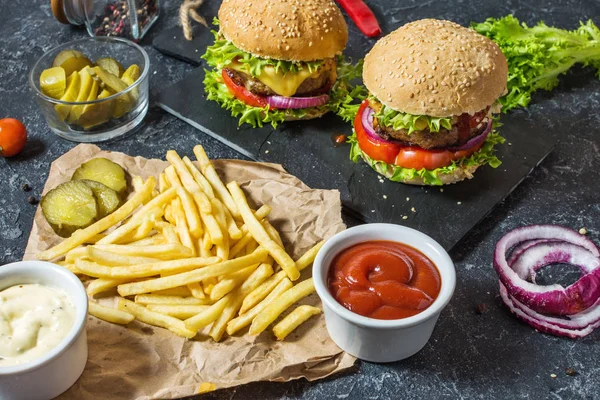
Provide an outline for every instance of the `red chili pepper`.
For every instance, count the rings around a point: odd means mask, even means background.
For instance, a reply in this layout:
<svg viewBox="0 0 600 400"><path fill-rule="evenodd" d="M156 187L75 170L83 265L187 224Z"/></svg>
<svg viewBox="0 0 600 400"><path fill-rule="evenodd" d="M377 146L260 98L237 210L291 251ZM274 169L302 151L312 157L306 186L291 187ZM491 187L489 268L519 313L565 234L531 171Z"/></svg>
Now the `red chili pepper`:
<svg viewBox="0 0 600 400"><path fill-rule="evenodd" d="M375 37L380 35L382 31L375 16L369 7L361 0L338 0L338 2L347 13L361 31L368 37Z"/></svg>

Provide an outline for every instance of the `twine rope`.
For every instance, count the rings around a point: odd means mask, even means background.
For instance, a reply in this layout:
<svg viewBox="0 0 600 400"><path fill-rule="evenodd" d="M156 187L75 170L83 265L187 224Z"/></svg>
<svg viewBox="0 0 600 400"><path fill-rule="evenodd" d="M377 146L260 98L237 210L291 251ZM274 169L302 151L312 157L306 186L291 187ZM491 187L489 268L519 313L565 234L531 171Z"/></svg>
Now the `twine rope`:
<svg viewBox="0 0 600 400"><path fill-rule="evenodd" d="M184 0L183 4L180 6L179 15L180 23L183 29L184 37L189 41L193 39L193 31L191 23L190 18L208 28L208 24L205 19L196 11L206 0Z"/></svg>

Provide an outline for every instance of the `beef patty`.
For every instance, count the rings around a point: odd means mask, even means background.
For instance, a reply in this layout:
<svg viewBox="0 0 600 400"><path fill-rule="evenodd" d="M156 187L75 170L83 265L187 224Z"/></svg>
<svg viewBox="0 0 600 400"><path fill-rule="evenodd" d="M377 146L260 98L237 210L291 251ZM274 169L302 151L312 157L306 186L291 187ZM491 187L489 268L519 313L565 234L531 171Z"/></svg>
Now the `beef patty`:
<svg viewBox="0 0 600 400"><path fill-rule="evenodd" d="M414 131L409 134L407 129L403 129L395 130L391 127L381 125L375 117L373 124L374 129L383 139L398 142L405 146L417 146L426 149L433 149L460 146L464 144L481 133L485 128L486 122L470 129L470 121L473 117L467 114L464 114L453 118L452 129L441 128L439 132L432 132L428 129L420 131ZM377 113L382 106L380 102L370 101L370 105ZM481 118L487 114L487 110L475 114Z"/></svg>
<svg viewBox="0 0 600 400"><path fill-rule="evenodd" d="M323 60L323 64L319 68L317 77L312 78L308 78L302 82L294 96L304 96L309 97L327 93L335 82L337 78L336 66L336 62L334 58ZM224 68L225 72L230 76L235 83L241 86L245 86L248 91L260 96L278 95L272 89L249 74L228 68Z"/></svg>

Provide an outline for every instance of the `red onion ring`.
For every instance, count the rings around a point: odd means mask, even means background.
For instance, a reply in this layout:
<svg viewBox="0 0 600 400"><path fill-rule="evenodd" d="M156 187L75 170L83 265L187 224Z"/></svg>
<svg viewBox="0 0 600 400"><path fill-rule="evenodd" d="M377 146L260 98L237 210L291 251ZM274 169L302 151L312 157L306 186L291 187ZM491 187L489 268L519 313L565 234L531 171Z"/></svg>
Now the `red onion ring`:
<svg viewBox="0 0 600 400"><path fill-rule="evenodd" d="M517 229L507 234L497 243L494 255L494 267L500 278L500 292L503 302L516 316L542 332L573 338L584 337L600 325L600 252L593 242L577 232L567 228L549 225L536 225ZM551 263L566 263L579 267L582 275L576 282L566 288L558 284L542 286L535 284L535 272ZM507 260L506 252L512 247L513 249ZM526 282L530 278L534 283Z"/></svg>
<svg viewBox="0 0 600 400"><path fill-rule="evenodd" d="M304 108L317 107L326 104L329 100L329 96L326 94L312 97L296 97L274 96L267 96L266 99L267 103L272 107L280 109L299 109Z"/></svg>
<svg viewBox="0 0 600 400"><path fill-rule="evenodd" d="M546 333L573 338L578 338L583 337L589 334L596 328L600 326L600 304L598 303L590 309L572 316L568 319L563 319L542 315L530 309L509 295L505 286L500 281L500 295L505 305L518 317L541 332Z"/></svg>
<svg viewBox="0 0 600 400"><path fill-rule="evenodd" d="M489 118L485 130L480 134L472 138L467 142L461 146L453 147L448 148L448 150L455 151L466 150L474 147L484 142L487 137L492 130L493 122L491 118Z"/></svg>
<svg viewBox="0 0 600 400"><path fill-rule="evenodd" d="M383 143L394 143L384 139L378 134L376 132L373 126L374 112L372 108L367 106L364 110L361 117L361 121L365 131L370 138L376 141Z"/></svg>

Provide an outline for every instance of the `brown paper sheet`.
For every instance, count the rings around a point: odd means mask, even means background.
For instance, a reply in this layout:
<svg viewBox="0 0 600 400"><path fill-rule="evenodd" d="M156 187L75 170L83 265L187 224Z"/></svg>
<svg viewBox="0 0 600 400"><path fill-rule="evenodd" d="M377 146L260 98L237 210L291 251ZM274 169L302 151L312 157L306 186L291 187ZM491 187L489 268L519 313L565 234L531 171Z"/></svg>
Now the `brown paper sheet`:
<svg viewBox="0 0 600 400"><path fill-rule="evenodd" d="M201 382L213 382L220 388L230 387L256 381L285 381L301 378L312 380L322 378L352 366L356 360L338 348L329 337L322 314L309 320L282 342L276 341L270 329L255 338L245 333L229 337L217 344L201 332L195 340L183 339L166 330L135 321L125 327L111 324L89 316L87 324L89 359L82 378L59 399L142 399L177 398L196 394ZM320 240L328 238L345 228L341 215L339 192L332 190L313 190L287 172L279 165L232 160L215 160L214 165L224 181L238 180L253 205L268 204L273 208L268 220L279 230L287 250L295 259ZM156 176L169 164L165 161L131 157L121 153L101 151L97 146L84 144L76 147L52 163L44 193L59 184L70 179L75 169L84 161L97 157L105 157L122 165L131 175ZM35 255L61 241L47 223L38 206L24 259L35 259ZM321 307L318 297L314 293L302 302ZM114 305L114 297L99 299L103 304ZM311 274L309 269L303 274Z"/></svg>

